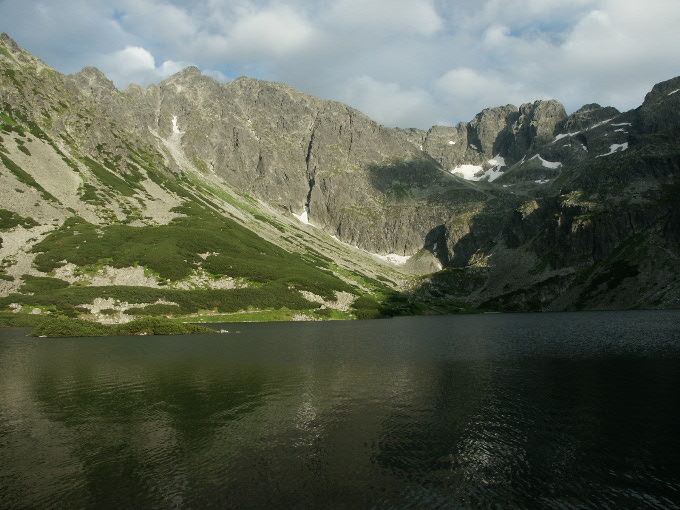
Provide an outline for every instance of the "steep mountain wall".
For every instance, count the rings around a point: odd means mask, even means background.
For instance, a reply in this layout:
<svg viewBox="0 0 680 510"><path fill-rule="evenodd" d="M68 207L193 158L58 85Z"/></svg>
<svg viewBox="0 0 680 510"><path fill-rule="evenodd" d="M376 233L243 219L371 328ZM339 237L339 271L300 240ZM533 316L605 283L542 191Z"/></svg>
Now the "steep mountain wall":
<svg viewBox="0 0 680 510"><path fill-rule="evenodd" d="M359 250L383 256L388 273L370 269L371 275L401 279L394 263L419 274L445 269L414 289L410 299L447 310L465 303L497 309L552 309L678 305L677 191L679 170L680 77L654 86L639 109L623 113L591 103L570 115L554 100L484 109L469 122L423 130L386 128L346 105L305 95L286 85L243 77L222 85L191 66L159 84L120 91L98 70L89 67L71 76L60 75L2 35L0 103L3 107L3 209L39 221L33 228L39 240L74 214L93 224L166 225L179 220L187 203L197 203L230 217L289 249L336 254L348 269ZM22 267L30 269L32 257L26 251Z"/></svg>

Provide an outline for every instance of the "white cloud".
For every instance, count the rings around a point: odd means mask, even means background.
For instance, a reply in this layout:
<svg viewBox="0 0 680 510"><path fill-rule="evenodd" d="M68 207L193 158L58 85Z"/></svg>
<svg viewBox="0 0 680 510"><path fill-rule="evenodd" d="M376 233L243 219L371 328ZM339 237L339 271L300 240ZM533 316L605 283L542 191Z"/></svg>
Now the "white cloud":
<svg viewBox="0 0 680 510"><path fill-rule="evenodd" d="M151 41L169 43L175 41L180 44L187 39L192 37L200 27L199 20L194 19L186 10L170 3L158 0L120 0L118 3L121 10L120 23L129 31L136 34L145 34L145 38Z"/></svg>
<svg viewBox="0 0 680 510"><path fill-rule="evenodd" d="M187 66L183 63L166 60L161 65L157 66L153 55L144 48L136 46L129 46L122 50L114 52L101 58L100 65L102 70L116 85L120 90L133 83L145 86L153 82L157 82L174 74Z"/></svg>
<svg viewBox="0 0 680 510"><path fill-rule="evenodd" d="M352 105L375 120L385 125L390 126L410 127L414 124L421 125L425 122L430 122L435 117L437 110L429 93L423 90L405 90L395 83L383 82L365 75L356 77L346 82L342 100Z"/></svg>
<svg viewBox="0 0 680 510"><path fill-rule="evenodd" d="M254 59L273 59L282 58L301 50L317 35L316 29L299 13L288 5L279 4L263 9L245 9L238 13L238 17L230 20L221 29L219 33L205 31L197 35L193 48L197 51L209 56L215 61L226 58L238 62L248 61Z"/></svg>
<svg viewBox="0 0 680 510"><path fill-rule="evenodd" d="M438 14L431 0L337 0L327 12L325 18L328 24L351 32L369 31L371 35L389 33L402 35L407 34L415 34L427 36L439 31L444 25L444 21Z"/></svg>
<svg viewBox="0 0 680 510"><path fill-rule="evenodd" d="M626 109L637 106L654 83L677 75L680 51L680 1L676 0L353 0L204 0L2 0L1 28L44 61L67 74L88 65L100 66L116 83L157 81L189 61L221 80L242 74L287 83L324 98L343 100L390 125L427 127L437 121L452 122L468 119L485 107L551 97L563 101L569 112L591 101Z"/></svg>
<svg viewBox="0 0 680 510"><path fill-rule="evenodd" d="M541 93L533 89L530 84L512 80L502 73L489 70L481 71L468 68L457 68L449 71L435 81L434 88L441 93L452 112L457 118L470 119L481 110L480 105L488 107L509 104L517 105L541 98L546 98L547 94Z"/></svg>

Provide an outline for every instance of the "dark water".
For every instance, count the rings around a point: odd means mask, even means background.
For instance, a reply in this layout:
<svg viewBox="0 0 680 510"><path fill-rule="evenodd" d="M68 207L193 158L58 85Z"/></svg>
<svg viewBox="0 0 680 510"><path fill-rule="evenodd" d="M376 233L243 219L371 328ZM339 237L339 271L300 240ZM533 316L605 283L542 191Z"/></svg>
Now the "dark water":
<svg viewBox="0 0 680 510"><path fill-rule="evenodd" d="M405 318L376 321L229 325L230 334L181 337L122 337L102 339L33 339L23 337L27 330L0 330L0 508L523 508L680 509L680 311L660 312L602 312Z"/></svg>

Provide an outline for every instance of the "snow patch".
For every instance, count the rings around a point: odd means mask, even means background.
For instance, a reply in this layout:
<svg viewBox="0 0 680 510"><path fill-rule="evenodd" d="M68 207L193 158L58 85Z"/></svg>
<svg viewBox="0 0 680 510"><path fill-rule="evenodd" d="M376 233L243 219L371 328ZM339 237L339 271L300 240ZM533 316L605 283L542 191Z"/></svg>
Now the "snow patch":
<svg viewBox="0 0 680 510"><path fill-rule="evenodd" d="M536 183L539 184L547 184L549 181L549 179L542 179L540 180L533 181Z"/></svg>
<svg viewBox="0 0 680 510"><path fill-rule="evenodd" d="M539 159L543 167L551 169L556 169L562 167L562 163L560 162L554 162L548 161L544 159L538 154L529 159Z"/></svg>
<svg viewBox="0 0 680 510"><path fill-rule="evenodd" d="M669 93L668 92L668 96L672 95L680 91L680 89L677 89L673 91Z"/></svg>
<svg viewBox="0 0 680 510"><path fill-rule="evenodd" d="M494 167L485 172L485 174L481 177L488 177L488 180L490 183L505 173L500 168L507 166L504 157L497 155L488 161L488 163Z"/></svg>
<svg viewBox="0 0 680 510"><path fill-rule="evenodd" d="M609 152L601 155L596 156L598 157L602 157L610 155L617 152L621 152L627 150L628 146L628 142L624 142L623 144L611 144Z"/></svg>
<svg viewBox="0 0 680 510"><path fill-rule="evenodd" d="M185 133L181 131L180 130L178 126L177 119L178 117L175 115L172 119L172 129L173 133L181 135Z"/></svg>
<svg viewBox="0 0 680 510"><path fill-rule="evenodd" d="M609 122L614 119L612 118L605 120L598 123L588 128L587 129L587 130L591 130L596 128L602 125L609 123Z"/></svg>
<svg viewBox="0 0 680 510"><path fill-rule="evenodd" d="M469 144L469 147L474 150L479 150L479 149L476 145L472 144Z"/></svg>
<svg viewBox="0 0 680 510"><path fill-rule="evenodd" d="M456 143L455 141L451 140L449 140L448 143L448 145L455 145Z"/></svg>
<svg viewBox="0 0 680 510"><path fill-rule="evenodd" d="M305 206L302 213L299 215L293 214L294 217L304 224L309 225L309 212L308 207Z"/></svg>
<svg viewBox="0 0 680 510"><path fill-rule="evenodd" d="M488 161L489 164L494 166L501 167L506 166L506 164L505 160L502 156L498 155Z"/></svg>
<svg viewBox="0 0 680 510"><path fill-rule="evenodd" d="M633 124L626 122L622 123L618 123L610 124L615 127L624 126L630 126Z"/></svg>
<svg viewBox="0 0 680 510"><path fill-rule="evenodd" d="M617 129L616 128L615 132L622 132L626 133L627 131L625 129L621 128Z"/></svg>
<svg viewBox="0 0 680 510"><path fill-rule="evenodd" d="M551 143L553 143L562 139L566 137L570 137L578 135L580 132L581 131L576 131L578 132L565 133L557 135Z"/></svg>
<svg viewBox="0 0 680 510"><path fill-rule="evenodd" d="M467 180L477 181L481 179L481 175L477 176L475 175L483 171L483 166L465 164L467 165L462 165L450 170L450 173L457 175Z"/></svg>

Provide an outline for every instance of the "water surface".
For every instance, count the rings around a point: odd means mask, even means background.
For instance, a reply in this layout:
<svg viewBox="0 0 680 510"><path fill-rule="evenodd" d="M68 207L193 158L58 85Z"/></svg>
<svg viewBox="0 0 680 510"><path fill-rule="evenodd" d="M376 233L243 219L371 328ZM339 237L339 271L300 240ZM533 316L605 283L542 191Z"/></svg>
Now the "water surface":
<svg viewBox="0 0 680 510"><path fill-rule="evenodd" d="M371 321L304 323L228 324L229 334L164 337L121 337L86 339L35 339L25 337L26 329L0 330L0 508L632 508L680 509L680 311L656 311L418 317Z"/></svg>

